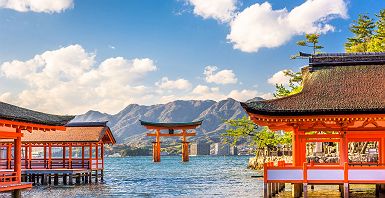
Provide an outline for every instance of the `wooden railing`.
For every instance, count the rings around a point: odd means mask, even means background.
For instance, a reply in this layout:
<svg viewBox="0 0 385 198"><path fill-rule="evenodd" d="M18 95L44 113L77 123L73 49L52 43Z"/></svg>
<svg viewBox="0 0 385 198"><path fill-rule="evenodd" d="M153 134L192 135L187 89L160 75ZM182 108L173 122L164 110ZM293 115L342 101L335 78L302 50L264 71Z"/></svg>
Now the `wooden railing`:
<svg viewBox="0 0 385 198"><path fill-rule="evenodd" d="M18 183L18 179L16 175L16 172L10 171L0 171L0 186L3 185L7 184Z"/></svg>
<svg viewBox="0 0 385 198"><path fill-rule="evenodd" d="M339 165L328 165L326 164L322 165L311 163L304 163L303 166L293 166L288 164L283 161L279 161L276 166L271 162L265 163L264 168L264 182L267 183L323 183L327 184L334 183L363 183L367 184L376 183L385 183L385 165L379 165L375 166L371 163L370 166L354 166L344 162L343 166Z"/></svg>
<svg viewBox="0 0 385 198"><path fill-rule="evenodd" d="M78 169L88 169L92 166L90 166L90 159L72 158L70 161L69 158L62 159L64 158L54 158L50 160L49 159L43 160L45 159L34 159L28 160L22 159L21 162L22 169L57 169L61 168ZM14 163L13 161L9 161L5 159L0 159L0 169L13 169L14 167Z"/></svg>

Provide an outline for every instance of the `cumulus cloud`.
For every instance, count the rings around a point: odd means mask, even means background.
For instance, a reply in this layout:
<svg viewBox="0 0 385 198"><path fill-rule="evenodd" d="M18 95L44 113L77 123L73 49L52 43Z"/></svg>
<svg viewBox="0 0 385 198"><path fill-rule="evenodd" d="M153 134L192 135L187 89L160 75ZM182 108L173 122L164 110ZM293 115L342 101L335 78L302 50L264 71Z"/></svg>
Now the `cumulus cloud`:
<svg viewBox="0 0 385 198"><path fill-rule="evenodd" d="M49 13L55 13L55 12L59 13L65 10L73 7L73 0L0 0L0 8L5 8L14 10L20 12L25 12L32 11L30 12Z"/></svg>
<svg viewBox="0 0 385 198"><path fill-rule="evenodd" d="M276 73L271 77L268 79L268 83L274 85L278 84L287 85L289 84L290 77L285 75L285 71L288 71L286 70L282 70Z"/></svg>
<svg viewBox="0 0 385 198"><path fill-rule="evenodd" d="M212 18L217 20L221 22L229 22L232 18L237 8L236 6L237 0L188 0L189 3L194 6L194 14L195 14L204 18L205 19Z"/></svg>
<svg viewBox="0 0 385 198"><path fill-rule="evenodd" d="M191 88L191 84L189 81L182 78L180 78L176 80L170 80L166 77L163 77L160 81L155 83L155 85L162 89L173 90L171 89L183 90L187 90Z"/></svg>
<svg viewBox="0 0 385 198"><path fill-rule="evenodd" d="M129 60L122 57L109 58L96 65L95 54L86 52L82 46L78 45L71 45L55 50L45 52L25 61L16 60L5 62L0 64L0 71L2 76L8 79L15 79L25 83L23 89L16 93L5 93L0 96L1 100L22 106L49 112L81 113L90 109L101 110L111 112L118 111L125 105L135 101L134 97L143 98L147 95L151 94L151 90L142 85L135 85L135 82L143 78L147 73L155 71L157 68L153 60L146 58Z"/></svg>
<svg viewBox="0 0 385 198"><path fill-rule="evenodd" d="M205 78L208 83L225 84L233 84L237 83L237 79L235 74L234 74L232 70L224 70L216 71L219 69L215 66L206 66L204 70L204 72Z"/></svg>
<svg viewBox="0 0 385 198"><path fill-rule="evenodd" d="M232 43L234 48L246 52L256 52L262 47L271 48L281 46L290 40L293 36L316 32L323 33L334 30L333 26L327 23L331 19L338 17L343 18L347 18L347 6L344 0L309 0L289 11L286 8L277 10L273 10L271 4L267 2L260 4L257 3L243 10L242 12L238 13L230 23L230 32L227 36L227 39Z"/></svg>

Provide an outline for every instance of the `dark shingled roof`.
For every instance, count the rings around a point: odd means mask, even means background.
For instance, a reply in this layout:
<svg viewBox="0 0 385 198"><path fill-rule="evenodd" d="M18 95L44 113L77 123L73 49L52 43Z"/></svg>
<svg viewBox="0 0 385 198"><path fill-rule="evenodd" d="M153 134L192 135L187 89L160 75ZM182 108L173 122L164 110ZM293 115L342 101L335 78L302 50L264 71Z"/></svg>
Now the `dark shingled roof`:
<svg viewBox="0 0 385 198"><path fill-rule="evenodd" d="M170 128L175 127L192 126L198 126L202 124L203 120L190 122L181 122L169 123L165 123L149 122L140 120L141 125L148 126L156 126Z"/></svg>
<svg viewBox="0 0 385 198"><path fill-rule="evenodd" d="M67 127L92 127L101 126L106 127L108 121L103 121L105 122L71 122L65 125Z"/></svg>
<svg viewBox="0 0 385 198"><path fill-rule="evenodd" d="M37 124L56 126L63 126L68 123L68 122L74 118L74 116L62 116L43 113L23 108L2 102L0 102L0 119L15 121L32 123Z"/></svg>
<svg viewBox="0 0 385 198"><path fill-rule="evenodd" d="M302 92L294 95L282 98L270 100L246 102L241 104L247 112L263 115L292 116L301 115L323 115L346 114L385 114L385 53L361 53L345 54L323 54L310 57L310 65L302 69L304 79L303 84L304 86Z"/></svg>

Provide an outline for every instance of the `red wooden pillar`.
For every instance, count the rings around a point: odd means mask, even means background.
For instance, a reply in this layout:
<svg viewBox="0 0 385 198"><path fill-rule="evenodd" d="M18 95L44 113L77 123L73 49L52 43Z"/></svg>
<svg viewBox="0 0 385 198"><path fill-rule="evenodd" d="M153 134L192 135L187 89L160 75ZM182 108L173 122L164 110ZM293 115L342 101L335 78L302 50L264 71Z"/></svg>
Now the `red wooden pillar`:
<svg viewBox="0 0 385 198"><path fill-rule="evenodd" d="M83 142L81 147L82 151L82 155L81 153L82 157L82 168L86 167L85 166L84 162L85 154L84 150L85 146L84 148L84 144Z"/></svg>
<svg viewBox="0 0 385 198"><path fill-rule="evenodd" d="M69 155L68 153L69 157L69 168L72 169L72 143L69 143Z"/></svg>
<svg viewBox="0 0 385 198"><path fill-rule="evenodd" d="M28 148L28 163L29 161L28 166L29 164L28 168L32 168L32 145L33 144L29 143Z"/></svg>
<svg viewBox="0 0 385 198"><path fill-rule="evenodd" d="M102 165L102 169L104 169L104 145L105 144L101 143L101 153Z"/></svg>
<svg viewBox="0 0 385 198"><path fill-rule="evenodd" d="M298 132L300 136L299 136L300 152L301 150L300 157L300 161L302 162L300 162L303 166L303 163L307 162L306 156L307 158L306 147L306 138L301 137L301 135L305 135L306 134L302 131L300 131Z"/></svg>
<svg viewBox="0 0 385 198"><path fill-rule="evenodd" d="M379 142L379 150L378 148L379 152L380 159L379 163L382 165L385 165L385 138L383 137L382 137Z"/></svg>
<svg viewBox="0 0 385 198"><path fill-rule="evenodd" d="M21 141L21 137L17 137L14 141L14 172L16 172L16 180L17 182L21 182L21 145L22 147ZM21 129L19 128L17 128L16 131L16 133L21 133Z"/></svg>
<svg viewBox="0 0 385 198"><path fill-rule="evenodd" d="M100 168L99 167L99 143L94 144L96 145L95 148L95 152L96 154L95 153L96 163L96 169Z"/></svg>
<svg viewBox="0 0 385 198"><path fill-rule="evenodd" d="M156 162L160 162L161 156L161 151L160 134L160 129L156 129L156 140L157 141L153 142L153 161Z"/></svg>
<svg viewBox="0 0 385 198"><path fill-rule="evenodd" d="M63 157L62 155L63 160L62 158L63 168L65 168L65 163L66 159L65 161L66 157L66 148L64 144L62 147L62 151Z"/></svg>
<svg viewBox="0 0 385 198"><path fill-rule="evenodd" d="M294 129L292 136L292 154L293 166L301 166L301 147L299 135L299 131L297 126L295 126Z"/></svg>
<svg viewBox="0 0 385 198"><path fill-rule="evenodd" d="M48 161L47 168L51 169L52 167L52 144L50 143L48 143Z"/></svg>
<svg viewBox="0 0 385 198"><path fill-rule="evenodd" d="M47 168L48 167L46 163L47 159L47 151L46 153L47 147L45 142L43 145L43 150L44 148L43 153L44 157L43 161L44 165L43 164L44 168Z"/></svg>
<svg viewBox="0 0 385 198"><path fill-rule="evenodd" d="M92 143L90 143L89 148L89 169L92 169L92 163L93 165L92 160Z"/></svg>
<svg viewBox="0 0 385 198"><path fill-rule="evenodd" d="M189 160L189 151L188 146L189 148L189 142L187 142L186 134L186 130L182 130L182 135L183 133L182 140L182 161L184 162L188 162Z"/></svg>
<svg viewBox="0 0 385 198"><path fill-rule="evenodd" d="M342 138L341 136L339 144L340 152L340 164L342 167L345 163L346 161L347 163L349 162L348 157L348 143L347 134L344 130L342 133L341 131Z"/></svg>
<svg viewBox="0 0 385 198"><path fill-rule="evenodd" d="M11 143L7 145L7 168L10 169L11 169L12 155L12 145Z"/></svg>

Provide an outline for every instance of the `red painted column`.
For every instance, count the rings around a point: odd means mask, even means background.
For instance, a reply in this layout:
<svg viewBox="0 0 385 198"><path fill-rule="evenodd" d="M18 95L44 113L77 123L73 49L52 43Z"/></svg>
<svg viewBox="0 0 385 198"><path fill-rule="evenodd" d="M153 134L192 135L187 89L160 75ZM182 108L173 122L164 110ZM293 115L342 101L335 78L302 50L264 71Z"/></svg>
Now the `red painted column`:
<svg viewBox="0 0 385 198"><path fill-rule="evenodd" d="M306 156L307 158L306 147L306 138L302 138L299 136L300 151L301 151L300 157L300 161L302 162L300 162L303 166L303 163L307 162ZM302 131L297 132L300 134L298 135L304 135L306 134Z"/></svg>
<svg viewBox="0 0 385 198"><path fill-rule="evenodd" d="M49 148L48 153L48 167L47 168L51 169L52 167L52 144L50 143L48 143L48 150Z"/></svg>
<svg viewBox="0 0 385 198"><path fill-rule="evenodd" d="M298 127L294 127L294 130L292 136L292 154L293 166L301 166L301 148L299 136L299 132Z"/></svg>
<svg viewBox="0 0 385 198"><path fill-rule="evenodd" d="M32 168L32 145L33 144L29 143L28 148L28 156L29 154L28 159L28 163L29 161L28 166L29 164L28 168Z"/></svg>
<svg viewBox="0 0 385 198"><path fill-rule="evenodd" d="M62 146L63 160L62 159L63 163L62 161L63 165L63 168L65 168L65 164L66 152L66 147L64 146Z"/></svg>
<svg viewBox="0 0 385 198"><path fill-rule="evenodd" d="M378 149L380 156L381 161L379 163L384 166L385 164L385 139L383 136L380 141L379 147Z"/></svg>
<svg viewBox="0 0 385 198"><path fill-rule="evenodd" d="M7 145L7 168L10 169L11 169L12 154L11 153L12 149L12 145L11 143Z"/></svg>
<svg viewBox="0 0 385 198"><path fill-rule="evenodd" d="M343 132L341 132L342 137L340 139L340 143L339 141L340 145L339 144L340 151L340 165L343 166L344 166L345 162L349 163L348 156L348 143L347 134L344 130Z"/></svg>
<svg viewBox="0 0 385 198"><path fill-rule="evenodd" d="M95 153L96 161L96 169L100 168L99 167L99 144L97 143L94 145L96 145L95 148L96 155Z"/></svg>
<svg viewBox="0 0 385 198"><path fill-rule="evenodd" d="M82 150L82 168L86 167L85 166L84 163L85 153L84 148L85 150L84 143L82 143L82 148L81 146Z"/></svg>
<svg viewBox="0 0 385 198"><path fill-rule="evenodd" d="M43 150L44 158L44 168L47 168L48 167L46 162L47 160L47 151L46 153L47 147L45 142L43 145L44 152Z"/></svg>
<svg viewBox="0 0 385 198"><path fill-rule="evenodd" d="M14 172L16 172L16 176L17 176L16 180L19 182L21 182L21 145L22 147L21 141L21 137L17 137L14 141ZM21 133L21 129L19 128L17 128L16 131L16 133Z"/></svg>
<svg viewBox="0 0 385 198"><path fill-rule="evenodd" d="M101 143L101 151L102 165L102 169L104 169L104 145L105 144Z"/></svg>
<svg viewBox="0 0 385 198"><path fill-rule="evenodd" d="M69 143L69 168L72 169L72 143Z"/></svg>
<svg viewBox="0 0 385 198"><path fill-rule="evenodd" d="M89 148L89 167L90 165L89 169L92 169L92 143L90 143Z"/></svg>

